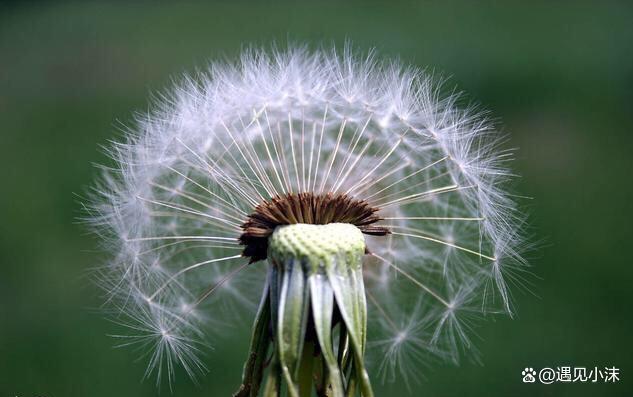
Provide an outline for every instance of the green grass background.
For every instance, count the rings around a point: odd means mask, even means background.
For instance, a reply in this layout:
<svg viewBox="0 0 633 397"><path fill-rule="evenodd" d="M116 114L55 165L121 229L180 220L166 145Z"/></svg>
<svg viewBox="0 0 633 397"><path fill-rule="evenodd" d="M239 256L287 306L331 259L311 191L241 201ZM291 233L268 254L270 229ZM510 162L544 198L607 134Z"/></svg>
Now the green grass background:
<svg viewBox="0 0 633 397"><path fill-rule="evenodd" d="M103 260L93 237L74 221L81 211L75 193L82 193L97 175L92 163L107 161L97 146L117 136L118 123L131 123L132 110L147 110L149 94L168 86L171 77L192 71L219 56L235 57L242 45L289 41L342 44L348 38L360 49L376 47L382 57L400 56L405 62L441 71L502 121L502 128L512 133L508 146L520 148L514 167L519 174L518 191L534 198L526 201L535 235L545 242L529 255L535 276L533 294L516 294L518 318L489 322L477 330L483 365L466 362L462 366L439 365L426 372L413 396L632 396L632 270L633 30L633 7L628 3L505 2L502 6L479 2L413 3L260 3L228 2L214 3L11 3L0 6L0 396L170 396L168 389L157 390L152 381L140 382L145 368L132 350L112 348L114 341L105 335L117 329L93 310L100 302L85 272ZM248 330L232 330L205 358L211 371L196 387L180 372L173 396L228 396L238 385ZM622 380L617 384L523 385L519 375L524 366L619 366ZM405 391L401 384L377 386L377 396L400 396Z"/></svg>

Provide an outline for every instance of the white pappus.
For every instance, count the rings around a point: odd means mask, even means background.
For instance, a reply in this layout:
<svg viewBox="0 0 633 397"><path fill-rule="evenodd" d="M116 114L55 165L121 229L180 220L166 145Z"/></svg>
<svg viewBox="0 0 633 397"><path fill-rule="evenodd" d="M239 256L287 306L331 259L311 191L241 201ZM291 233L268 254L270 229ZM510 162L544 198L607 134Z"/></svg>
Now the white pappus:
<svg viewBox="0 0 633 397"><path fill-rule="evenodd" d="M483 113L457 108L458 95L441 96L441 86L432 75L396 62L378 61L373 53L356 55L350 50L311 50L293 47L286 50L245 50L238 62L213 63L206 72L181 80L148 115L140 116L123 141L107 149L115 165L105 169L91 202L88 219L113 255L99 273L114 320L128 328L121 342L149 349L149 371L172 378L174 365L181 365L192 375L206 367L200 357L207 340L221 335L236 317L249 326L267 273L262 263L249 263L238 240L248 215L261 203L278 196L301 193L345 195L375 207L379 225L389 230L388 235L366 236L368 250L363 265L368 307L368 363L387 380L402 375L406 381L413 379L409 360L432 358L458 360L464 350L472 349L469 336L472 319L484 313L511 311L511 296L504 279L511 279L526 266L519 256L522 218L505 187L512 176L505 166L512 153L499 149L503 136L496 132Z"/></svg>

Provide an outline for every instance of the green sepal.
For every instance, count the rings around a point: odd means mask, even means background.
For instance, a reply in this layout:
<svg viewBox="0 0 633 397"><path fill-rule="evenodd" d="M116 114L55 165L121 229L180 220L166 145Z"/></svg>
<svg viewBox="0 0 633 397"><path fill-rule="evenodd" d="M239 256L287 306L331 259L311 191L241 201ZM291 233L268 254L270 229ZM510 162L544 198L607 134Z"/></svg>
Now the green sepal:
<svg viewBox="0 0 633 397"><path fill-rule="evenodd" d="M330 266L326 267L328 278L333 290L337 305L347 329L354 358L354 370L360 384L361 391L364 397L373 397L373 393L368 375L365 369L363 360L366 340L367 310L362 272L362 262L360 255L350 262L343 257L334 258Z"/></svg>
<svg viewBox="0 0 633 397"><path fill-rule="evenodd" d="M244 366L242 384L239 389L234 395L234 397L256 397L258 393L261 384L266 356L271 341L270 328L270 301L269 286L267 281L254 324L248 360Z"/></svg>
<svg viewBox="0 0 633 397"><path fill-rule="evenodd" d="M288 392L291 397L299 397L297 383L308 316L309 295L304 270L300 260L289 259L283 264L284 268L279 296L276 342L281 368L288 387Z"/></svg>
<svg viewBox="0 0 633 397"><path fill-rule="evenodd" d="M324 361L327 368L327 373L332 397L343 397L343 393L344 389L341 374L333 348L332 343L332 316L334 309L334 297L332 289L325 274L318 273L310 276L309 280L314 324Z"/></svg>

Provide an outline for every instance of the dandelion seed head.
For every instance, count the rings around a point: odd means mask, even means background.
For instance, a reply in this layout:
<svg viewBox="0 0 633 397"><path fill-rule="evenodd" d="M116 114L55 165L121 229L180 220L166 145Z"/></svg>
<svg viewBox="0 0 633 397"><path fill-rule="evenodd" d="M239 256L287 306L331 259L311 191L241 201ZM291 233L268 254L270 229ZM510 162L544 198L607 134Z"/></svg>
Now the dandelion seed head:
<svg viewBox="0 0 633 397"><path fill-rule="evenodd" d="M299 47L282 51L249 49L234 63L213 63L206 72L183 78L167 93L159 96L152 112L137 115L136 126L126 132L123 142L113 143L107 150L115 166L103 169L103 176L95 186L89 219L112 256L99 278L117 320L141 336L129 340L151 350L148 373L173 374L173 365L180 363L191 375L205 367L199 359L200 343L214 331L221 337L220 324L251 319L266 275L258 261L265 259L265 249L255 258L245 250L243 234L255 223L254 233L262 232L258 210L281 200L272 225L311 222L313 218L333 222L349 215L336 206L316 206L290 197L337 197L359 203L348 212L364 206L371 209L372 218L353 218L364 232L367 246L363 270L367 288L370 326L368 355L386 356L381 370L389 380L400 374L409 382L411 363L429 356L457 361L464 352L475 349L469 339L474 318L484 312L511 311L511 296L505 280L526 265L520 258L522 217L505 188L512 175L506 167L510 154L500 149L503 139L494 129L487 114L471 106L460 108L460 94L443 95L442 82L435 76L397 62L379 61L374 53L359 54L346 47L340 52ZM385 233L370 233L380 227Z"/></svg>

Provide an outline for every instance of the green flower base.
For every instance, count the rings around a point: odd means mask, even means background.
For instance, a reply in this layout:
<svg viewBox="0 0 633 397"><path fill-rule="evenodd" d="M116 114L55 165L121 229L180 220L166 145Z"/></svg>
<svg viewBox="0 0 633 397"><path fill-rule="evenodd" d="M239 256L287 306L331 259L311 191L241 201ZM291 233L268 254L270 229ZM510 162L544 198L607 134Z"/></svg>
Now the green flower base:
<svg viewBox="0 0 633 397"><path fill-rule="evenodd" d="M362 273L362 257L365 252L365 242L362 232L353 224L333 223L328 225L295 224L278 227L270 238L268 251L269 269L267 282L254 325L249 357L245 365L242 384L234 396L244 397L262 395L266 397L280 396L284 388L290 397L311 397L313 388L318 396L342 397L359 395L373 397L370 381L364 366L364 355L366 340L367 311Z"/></svg>

